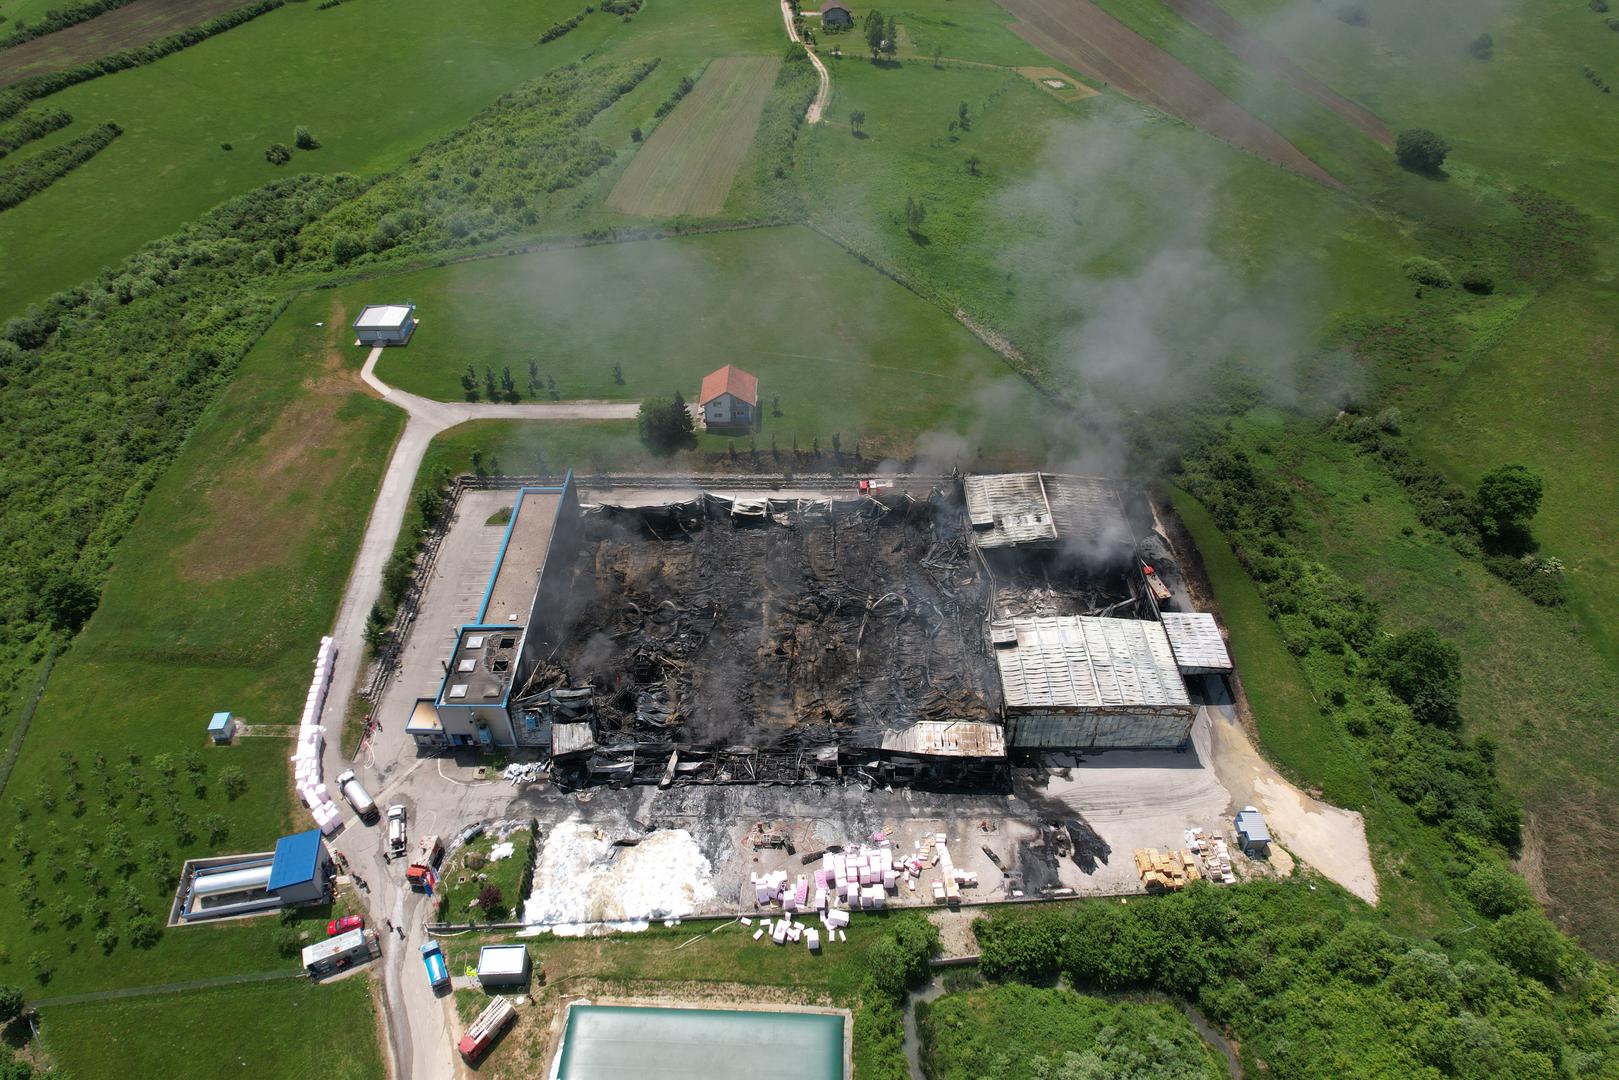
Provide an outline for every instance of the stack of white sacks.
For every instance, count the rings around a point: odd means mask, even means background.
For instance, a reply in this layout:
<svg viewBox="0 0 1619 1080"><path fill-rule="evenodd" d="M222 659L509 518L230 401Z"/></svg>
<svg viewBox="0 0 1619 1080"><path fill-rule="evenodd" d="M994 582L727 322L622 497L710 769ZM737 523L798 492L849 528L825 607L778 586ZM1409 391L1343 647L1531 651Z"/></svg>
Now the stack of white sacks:
<svg viewBox="0 0 1619 1080"><path fill-rule="evenodd" d="M300 796L323 834L330 834L338 825L342 814L322 781L321 766L323 731L320 725L320 718L332 675L335 650L333 638L323 637L314 665L315 674L307 697L298 731L297 750L292 759L295 770L295 780Z"/></svg>

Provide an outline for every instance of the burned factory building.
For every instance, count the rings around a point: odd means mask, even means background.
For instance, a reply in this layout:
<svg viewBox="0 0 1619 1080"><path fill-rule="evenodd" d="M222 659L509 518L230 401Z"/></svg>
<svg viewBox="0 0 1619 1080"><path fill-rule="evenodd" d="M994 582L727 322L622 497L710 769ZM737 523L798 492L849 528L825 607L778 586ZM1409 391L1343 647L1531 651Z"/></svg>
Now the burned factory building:
<svg viewBox="0 0 1619 1080"><path fill-rule="evenodd" d="M1196 714L1182 672L1219 670L1205 638L1213 619L1166 634L1146 552L1162 565L1168 550L1144 497L1114 481L1046 473L902 480L873 494L788 499L715 491L687 501L645 507L579 502L572 488L522 490L477 624L462 628L432 712L416 711L450 745L531 745L549 753L552 775L560 784L814 782L980 784L1000 778L1017 755L1051 749L1172 748L1184 745ZM1172 640L1186 641L1190 629L1204 647L1194 667L1178 666Z"/></svg>

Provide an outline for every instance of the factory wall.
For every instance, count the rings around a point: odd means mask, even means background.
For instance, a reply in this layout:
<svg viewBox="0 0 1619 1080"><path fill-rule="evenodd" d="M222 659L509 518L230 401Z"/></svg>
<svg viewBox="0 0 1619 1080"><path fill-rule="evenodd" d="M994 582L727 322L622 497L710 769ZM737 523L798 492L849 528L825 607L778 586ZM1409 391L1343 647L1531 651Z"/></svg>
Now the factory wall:
<svg viewBox="0 0 1619 1080"><path fill-rule="evenodd" d="M1129 712L1102 711L1088 712L1044 712L1007 709L1008 746L1019 749L1171 749L1180 747L1188 740L1196 709L1166 709Z"/></svg>

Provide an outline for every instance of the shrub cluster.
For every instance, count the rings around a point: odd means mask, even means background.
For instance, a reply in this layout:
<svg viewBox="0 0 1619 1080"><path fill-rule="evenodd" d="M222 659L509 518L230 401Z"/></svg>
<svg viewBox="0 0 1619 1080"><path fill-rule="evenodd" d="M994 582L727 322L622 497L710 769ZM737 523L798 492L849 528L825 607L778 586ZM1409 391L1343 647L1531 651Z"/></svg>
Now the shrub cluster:
<svg viewBox="0 0 1619 1080"><path fill-rule="evenodd" d="M31 196L46 189L57 180L91 159L122 133L117 124L107 123L60 146L53 147L0 172L0 211L12 208Z"/></svg>
<svg viewBox="0 0 1619 1080"><path fill-rule="evenodd" d="M51 107L26 112L21 116L5 124L0 124L0 158L28 143L71 124L73 116L61 108Z"/></svg>
<svg viewBox="0 0 1619 1080"><path fill-rule="evenodd" d="M77 24L132 2L132 0L87 0L87 2L65 9L49 9L36 21L25 26L21 24L9 35L0 39L0 49L6 49L22 43Z"/></svg>
<svg viewBox="0 0 1619 1080"><path fill-rule="evenodd" d="M256 0L254 2L213 19L140 46L118 52L62 70L29 77L0 92L0 120L7 119L19 112L30 101L45 97L73 85L104 75L146 65L282 6L285 0Z"/></svg>
<svg viewBox="0 0 1619 1080"><path fill-rule="evenodd" d="M785 61L779 70L776 82L763 110L754 143L758 149L757 176L763 185L770 186L769 182L785 180L792 169L797 139L803 127L806 111L818 90L818 79L802 44L789 44ZM786 196L797 199L796 192Z"/></svg>
<svg viewBox="0 0 1619 1080"><path fill-rule="evenodd" d="M1264 1074L1305 1080L1395 1076L1560 1077L1604 1075L1619 1065L1619 1048L1605 1015L1616 995L1612 972L1577 951L1495 869L1483 871L1455 867L1483 904L1500 913L1494 922L1437 942L1396 935L1374 916L1345 913L1336 898L1298 883L1254 883L1224 890L1199 882L1181 893L1127 905L1087 902L1055 908L1001 909L974 922L986 977L1043 983L1060 974L1074 989L1155 990L1185 997L1236 1037L1249 1061L1264 1061Z"/></svg>
<svg viewBox="0 0 1619 1080"><path fill-rule="evenodd" d="M296 262L307 268L333 267L376 258L386 252L396 255L485 243L536 224L550 194L574 187L612 161L616 155L587 130L592 119L646 79L659 61L611 63L587 69L577 65L566 66L500 98L458 131L416 153L408 167L380 179L361 197L345 204L302 233Z"/></svg>
<svg viewBox="0 0 1619 1080"><path fill-rule="evenodd" d="M668 98L657 107L654 114L655 118L660 120L669 114L679 103L695 87L695 81L688 75L684 75L680 80L675 89Z"/></svg>
<svg viewBox="0 0 1619 1080"><path fill-rule="evenodd" d="M1476 500L1410 451L1403 441L1370 417L1338 420L1333 429L1335 435L1358 444L1364 452L1373 456L1404 489L1422 523L1445 534L1456 551L1470 558L1480 558L1485 567L1537 604L1556 607L1567 601L1567 585L1560 561L1540 558L1525 546L1503 551L1501 539L1483 536L1481 511ZM1508 539L1518 543L1516 534Z"/></svg>
<svg viewBox="0 0 1619 1080"><path fill-rule="evenodd" d="M588 6L574 16L563 22L555 23L542 32L539 38L539 43L543 44L560 38L581 24L587 16L594 11L594 7Z"/></svg>
<svg viewBox="0 0 1619 1080"><path fill-rule="evenodd" d="M854 1014L853 1031L856 1073L865 1080L910 1080L904 1048L903 1004L908 991L928 981L931 958L939 946L939 930L920 913L890 913L885 919L885 935L868 947L863 958L866 972L859 994L859 1005Z"/></svg>
<svg viewBox="0 0 1619 1080"><path fill-rule="evenodd" d="M1244 451L1215 440L1183 458L1180 482L1207 507L1254 581L1289 650L1301 658L1324 708L1336 716L1368 755L1375 778L1427 822L1515 850L1520 842L1521 810L1495 779L1492 747L1487 743L1469 745L1454 731L1458 677L1438 671L1432 684L1412 679L1402 661L1414 653L1429 661L1440 654L1421 630L1391 639L1380 633L1376 606L1362 589L1343 580L1328 567L1302 556L1294 544L1301 527L1290 496L1283 486L1260 473Z"/></svg>
<svg viewBox="0 0 1619 1080"><path fill-rule="evenodd" d="M1446 268L1435 260L1419 256L1414 256L1404 261L1403 270L1408 278L1420 284L1438 288L1450 288L1454 282Z"/></svg>

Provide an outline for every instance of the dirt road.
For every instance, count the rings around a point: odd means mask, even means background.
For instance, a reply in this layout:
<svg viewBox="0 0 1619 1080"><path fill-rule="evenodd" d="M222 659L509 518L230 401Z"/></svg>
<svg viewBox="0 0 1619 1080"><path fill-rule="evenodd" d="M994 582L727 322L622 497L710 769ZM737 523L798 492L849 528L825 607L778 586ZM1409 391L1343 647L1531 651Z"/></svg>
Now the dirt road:
<svg viewBox="0 0 1619 1080"><path fill-rule="evenodd" d="M806 52L818 75L819 87L815 98L806 111L806 122L811 124L820 122L829 99L829 71L814 50L806 45ZM793 23L791 9L786 0L781 0L781 9L789 38L794 42L800 42L800 38Z"/></svg>

